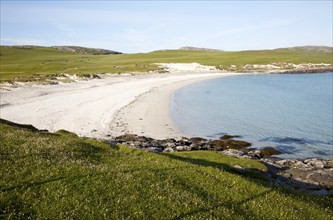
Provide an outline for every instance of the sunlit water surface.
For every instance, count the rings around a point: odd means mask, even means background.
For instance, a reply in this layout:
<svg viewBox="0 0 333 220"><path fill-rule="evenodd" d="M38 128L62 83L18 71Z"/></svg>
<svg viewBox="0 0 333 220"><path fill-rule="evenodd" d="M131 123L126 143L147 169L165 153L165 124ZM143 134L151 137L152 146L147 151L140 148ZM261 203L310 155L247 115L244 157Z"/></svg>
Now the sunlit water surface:
<svg viewBox="0 0 333 220"><path fill-rule="evenodd" d="M172 97L171 106L171 117L183 133L192 136L199 136L211 139L218 138L224 134L241 135L242 139L252 143L254 147L273 146L284 153L279 157L288 158L304 158L308 157L333 158L333 114L332 93L333 73L321 73L319 74L266 74L231 76L202 82L185 87L175 92Z"/></svg>

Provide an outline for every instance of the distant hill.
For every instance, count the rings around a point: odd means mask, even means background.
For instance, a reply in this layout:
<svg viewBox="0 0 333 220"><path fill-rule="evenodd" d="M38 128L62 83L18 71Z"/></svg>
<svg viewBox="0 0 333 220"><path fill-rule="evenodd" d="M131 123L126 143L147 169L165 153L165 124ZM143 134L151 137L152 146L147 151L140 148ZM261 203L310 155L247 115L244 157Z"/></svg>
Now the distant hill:
<svg viewBox="0 0 333 220"><path fill-rule="evenodd" d="M280 48L276 50L282 50L284 49L294 51L301 50L309 52L313 52L328 53L333 53L333 47L323 46L299 46L295 47L285 48Z"/></svg>
<svg viewBox="0 0 333 220"><path fill-rule="evenodd" d="M206 48L202 48L194 47L187 46L179 48L179 50L183 50L194 51L222 51L224 50L214 49Z"/></svg>
<svg viewBox="0 0 333 220"><path fill-rule="evenodd" d="M185 47L185 49L156 51L148 53L127 54L106 50L72 46L51 47L31 46L0 46L0 63L1 67L0 82L13 81L43 81L58 77L63 77L63 75L85 75L102 74L106 73L111 74L145 72L162 72L166 71L156 63L197 63L207 66L214 66L217 70L247 72L252 71L285 70L291 72L299 71L306 72L326 71L331 73L333 65L331 47L309 46L302 47L284 48L272 50L230 51L220 51L211 49L201 48ZM96 54L107 54L105 55L94 55ZM120 55L107 55L109 54L118 54Z"/></svg>
<svg viewBox="0 0 333 220"><path fill-rule="evenodd" d="M282 48L274 49L277 50L283 50L298 51L302 50L303 51L310 52L329 53L333 53L333 47L325 46L295 46L297 47ZM202 48L196 47L187 46L179 48L179 50L192 51L226 51L224 50L215 49L207 48ZM255 50L250 50L253 51L257 51Z"/></svg>
<svg viewBox="0 0 333 220"><path fill-rule="evenodd" d="M59 50L76 53L84 54L101 55L118 54L122 54L121 52L109 50L103 49L94 48L90 48L75 46L53 46L53 48L55 48Z"/></svg>
<svg viewBox="0 0 333 220"><path fill-rule="evenodd" d="M106 55L119 54L123 54L123 53L116 51L104 49L95 48L91 48L76 46L55 46L47 47L43 46L27 45L16 45L14 46L2 46L0 47L5 48L21 49L28 50L36 49L45 50L52 50L56 49L60 51L74 53L80 54L95 55Z"/></svg>

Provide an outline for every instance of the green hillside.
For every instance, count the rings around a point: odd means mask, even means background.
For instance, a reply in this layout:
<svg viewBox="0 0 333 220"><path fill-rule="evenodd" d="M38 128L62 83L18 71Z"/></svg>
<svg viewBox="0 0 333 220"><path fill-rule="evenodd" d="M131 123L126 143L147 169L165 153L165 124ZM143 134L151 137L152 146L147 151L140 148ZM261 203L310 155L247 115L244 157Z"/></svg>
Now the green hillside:
<svg viewBox="0 0 333 220"><path fill-rule="evenodd" d="M156 154L139 151L123 146L115 146L103 141L77 137L75 134L64 131L53 133L38 130L30 126L24 126L1 120L0 125L0 141L1 145L0 160L0 219L329 219L333 218L333 197L322 197L305 195L287 191L271 186L260 173L267 169L263 164L252 160L231 158L211 151L182 152L166 154ZM229 165L238 165L249 169L248 173L238 174L229 169Z"/></svg>
<svg viewBox="0 0 333 220"><path fill-rule="evenodd" d="M197 62L206 65L218 66L220 68L227 68L231 65L235 65L239 70L246 64L260 64L283 63L283 62L296 64L305 63L326 63L333 64L332 57L332 53L328 53L321 50L304 48L284 49L249 51L231 52L208 50L172 50L156 51L148 53L128 54L100 55L83 54L59 49L53 47L21 46L1 46L0 56L1 60L1 82L15 80L21 81L32 80L42 80L46 78L50 78L64 74L85 74L108 73L141 72L145 72L159 69L154 63L173 62Z"/></svg>

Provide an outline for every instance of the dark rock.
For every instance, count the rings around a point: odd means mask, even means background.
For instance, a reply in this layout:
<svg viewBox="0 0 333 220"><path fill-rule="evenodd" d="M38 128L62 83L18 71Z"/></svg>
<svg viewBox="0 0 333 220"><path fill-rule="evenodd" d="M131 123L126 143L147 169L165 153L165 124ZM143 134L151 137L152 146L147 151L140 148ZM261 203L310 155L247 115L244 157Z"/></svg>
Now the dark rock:
<svg viewBox="0 0 333 220"><path fill-rule="evenodd" d="M183 145L190 146L192 143L190 139L185 137L181 137L183 138L179 141L179 145Z"/></svg>
<svg viewBox="0 0 333 220"><path fill-rule="evenodd" d="M209 142L209 145L213 147L224 147L224 141L218 140L213 140Z"/></svg>
<svg viewBox="0 0 333 220"><path fill-rule="evenodd" d="M165 139L163 140L158 140L157 143L162 146L167 147L176 147L176 142L178 142L174 139Z"/></svg>
<svg viewBox="0 0 333 220"><path fill-rule="evenodd" d="M134 134L126 134L119 136L114 139L121 142L133 141L137 140L137 138L138 136Z"/></svg>
<svg viewBox="0 0 333 220"><path fill-rule="evenodd" d="M209 149L218 151L223 150L225 149L224 144L224 142L220 140L213 140L208 143Z"/></svg>
<svg viewBox="0 0 333 220"><path fill-rule="evenodd" d="M58 85L60 83L58 82L52 81L48 83L51 85Z"/></svg>
<svg viewBox="0 0 333 220"><path fill-rule="evenodd" d="M81 76L86 78L90 78L92 76L89 74L82 74Z"/></svg>
<svg viewBox="0 0 333 220"><path fill-rule="evenodd" d="M224 135L220 137L220 140L228 140L234 138L239 138L242 136L236 135Z"/></svg>
<svg viewBox="0 0 333 220"><path fill-rule="evenodd" d="M281 154L281 152L271 147L266 147L261 149L260 150L260 156L263 157L269 157L269 156Z"/></svg>
<svg viewBox="0 0 333 220"><path fill-rule="evenodd" d="M166 145L164 146L171 144L175 144L177 141L174 139L166 139L162 140L158 140L158 141L160 145Z"/></svg>
<svg viewBox="0 0 333 220"><path fill-rule="evenodd" d="M192 144L196 145L200 145L199 146L207 143L207 139L206 139L199 137L192 137L194 138L190 138L190 142L191 140Z"/></svg>
<svg viewBox="0 0 333 220"><path fill-rule="evenodd" d="M225 148L230 149L238 149L238 150L246 148L250 146L251 146L251 144L247 142L238 140L223 140Z"/></svg>

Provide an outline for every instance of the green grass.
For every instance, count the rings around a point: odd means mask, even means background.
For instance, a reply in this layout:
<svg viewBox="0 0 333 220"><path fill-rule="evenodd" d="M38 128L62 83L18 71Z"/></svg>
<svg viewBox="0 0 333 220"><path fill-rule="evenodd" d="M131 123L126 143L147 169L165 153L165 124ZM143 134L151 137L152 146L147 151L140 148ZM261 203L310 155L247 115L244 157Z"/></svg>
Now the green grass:
<svg viewBox="0 0 333 220"><path fill-rule="evenodd" d="M270 186L260 173L266 169L264 165L256 161L227 157L215 152L202 151L165 154L155 154L139 151L123 146L114 146L102 141L76 137L75 134L64 131L53 133L39 131L28 126L21 126L2 120L0 124L1 161L0 176L0 219L166 219L329 219L333 218L333 197L322 197L310 196L287 191ZM238 165L246 167L251 171L245 175L240 175L233 172L229 169L229 165Z"/></svg>
<svg viewBox="0 0 333 220"><path fill-rule="evenodd" d="M333 64L332 58L332 54L315 51L309 51L300 49L294 50L283 49L273 50L249 51L232 52L216 51L192 51L174 50L158 51L147 53L130 54L108 55L87 55L62 51L55 48L47 47L18 47L0 46L1 70L0 81L14 81L45 80L61 74L84 74L107 73L144 72L159 69L154 63L169 62L197 62L206 65L228 67L231 65L235 65L239 68L246 64L268 64L276 62L285 62L298 64L303 63L329 63Z"/></svg>

